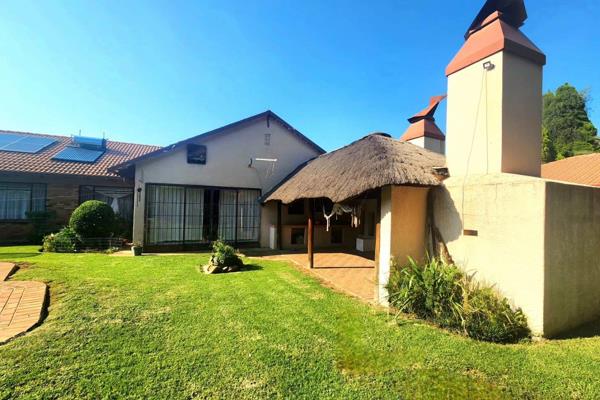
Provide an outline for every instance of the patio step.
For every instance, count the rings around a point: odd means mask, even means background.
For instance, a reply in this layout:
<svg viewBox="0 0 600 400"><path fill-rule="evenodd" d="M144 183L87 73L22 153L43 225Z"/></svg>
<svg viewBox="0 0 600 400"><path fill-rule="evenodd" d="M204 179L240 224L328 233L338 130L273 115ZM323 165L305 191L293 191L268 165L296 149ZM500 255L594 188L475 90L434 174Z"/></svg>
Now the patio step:
<svg viewBox="0 0 600 400"><path fill-rule="evenodd" d="M14 263L2 262L0 262L0 282L7 280L9 276L15 272L18 268Z"/></svg>

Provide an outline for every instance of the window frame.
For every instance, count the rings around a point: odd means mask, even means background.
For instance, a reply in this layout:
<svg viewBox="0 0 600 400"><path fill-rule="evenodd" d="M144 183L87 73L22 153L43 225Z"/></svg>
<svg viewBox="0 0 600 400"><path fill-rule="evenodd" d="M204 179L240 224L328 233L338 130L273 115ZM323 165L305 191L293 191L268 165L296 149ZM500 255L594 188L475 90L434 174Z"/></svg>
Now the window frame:
<svg viewBox="0 0 600 400"><path fill-rule="evenodd" d="M206 165L207 161L207 146L202 144L188 143L186 147L186 155L187 163L189 164L202 165ZM203 159L196 159L192 156L190 156L190 152L203 152ZM197 154L195 158L200 158Z"/></svg>
<svg viewBox="0 0 600 400"><path fill-rule="evenodd" d="M233 241L229 240L227 242L236 244L256 244L260 243L261 237L261 224L262 208L258 200L262 194L262 189L258 188L230 187L211 186L147 182L144 185L144 245L150 246L189 245L208 245L213 239L206 237L200 241L188 241L185 236L186 230L185 222L186 216L185 212L187 199L185 194L188 188L204 189L206 192L210 192L209 197L214 200L216 191L219 191L219 198L221 191L236 191L236 200L234 221L234 225L233 229L235 237ZM184 195L183 212L182 240L165 243L158 242L154 243L148 243L149 231L148 216L149 208L148 188L151 186L157 186L180 187L184 188ZM258 212L256 216L258 224L255 228L257 231L257 236L256 240L238 240L239 226L239 191L257 191L257 196ZM210 209L203 219L214 217L213 212L215 205L213 200L209 203L205 203L204 207ZM211 230L214 229L212 225L214 221L211 221ZM217 222L217 231L218 229L218 220Z"/></svg>
<svg viewBox="0 0 600 400"><path fill-rule="evenodd" d="M96 197L97 188L113 189L131 189L132 193L132 197L131 212L130 218L126 218L119 214L120 217L125 219L133 224L133 217L135 205L135 198L136 194L135 192L135 188L130 186L121 186L99 185L90 184L84 185L80 184L79 186L78 201L78 205L80 205L84 202L82 194L83 192L83 188L91 188L92 198L89 200L96 200L95 195Z"/></svg>
<svg viewBox="0 0 600 400"><path fill-rule="evenodd" d="M0 185L27 185L29 188L29 205L28 209L26 213L32 212L34 207L34 185L38 185L43 186L44 190L44 196L42 209L35 211L43 212L47 211L47 204L48 196L47 183L33 182L14 182L0 181ZM30 222L26 215L22 218L14 219L16 218L3 218L0 214L0 222L5 223L28 223Z"/></svg>

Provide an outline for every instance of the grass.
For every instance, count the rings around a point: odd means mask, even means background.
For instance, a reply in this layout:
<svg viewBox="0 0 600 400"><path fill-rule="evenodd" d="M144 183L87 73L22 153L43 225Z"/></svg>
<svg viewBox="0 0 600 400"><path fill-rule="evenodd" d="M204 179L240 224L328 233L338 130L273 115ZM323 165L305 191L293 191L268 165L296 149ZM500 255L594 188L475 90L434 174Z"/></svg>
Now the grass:
<svg viewBox="0 0 600 400"><path fill-rule="evenodd" d="M197 267L208 260L208 255L120 257L97 254L39 254L36 247L0 247L0 260L29 263L11 279L45 281L51 288L50 314L39 328L0 347L0 399L29 398L205 398L234 399L291 398L317 399L482 398L597 398L600 394L600 338L559 340L513 345L498 345L478 342L451 334L415 320L403 320L399 325L385 313L321 286L318 282L283 262L252 260L254 267L247 271L220 275L203 275Z"/></svg>

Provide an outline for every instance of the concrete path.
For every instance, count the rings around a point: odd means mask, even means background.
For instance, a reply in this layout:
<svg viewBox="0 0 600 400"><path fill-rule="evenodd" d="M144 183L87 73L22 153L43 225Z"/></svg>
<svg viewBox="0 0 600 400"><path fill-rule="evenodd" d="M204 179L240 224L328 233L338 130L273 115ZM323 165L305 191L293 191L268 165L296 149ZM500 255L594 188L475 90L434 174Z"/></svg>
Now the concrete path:
<svg viewBox="0 0 600 400"><path fill-rule="evenodd" d="M44 283L31 281L0 281L0 344L28 331L35 326L42 320L45 310L47 294L47 287ZM14 264L10 263L0 263L0 278L4 280L16 269Z"/></svg>

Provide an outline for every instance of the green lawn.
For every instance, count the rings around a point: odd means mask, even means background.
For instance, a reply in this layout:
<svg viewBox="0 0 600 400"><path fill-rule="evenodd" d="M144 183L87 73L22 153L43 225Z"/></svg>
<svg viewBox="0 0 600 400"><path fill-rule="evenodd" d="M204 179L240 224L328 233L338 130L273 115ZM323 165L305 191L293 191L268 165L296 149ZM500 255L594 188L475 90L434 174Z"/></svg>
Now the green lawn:
<svg viewBox="0 0 600 400"><path fill-rule="evenodd" d="M0 398L196 398L245 399L268 398L345 399L404 398L598 398L600 394L600 338L575 339L506 346L475 342L408 319L399 325L385 313L323 287L318 282L283 262L249 261L255 265L250 271L221 275L199 274L197 266L207 260L206 255L119 257L97 254L66 255L38 253L36 247L0 247L0 260L30 263L11 279L45 281L51 288L50 313L42 326L0 348Z"/></svg>

